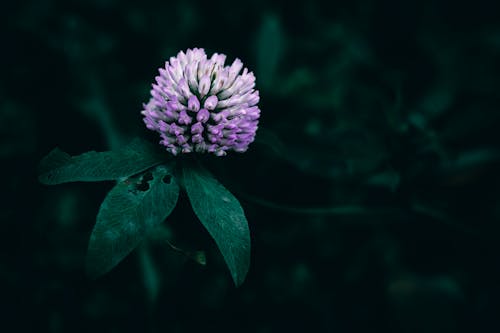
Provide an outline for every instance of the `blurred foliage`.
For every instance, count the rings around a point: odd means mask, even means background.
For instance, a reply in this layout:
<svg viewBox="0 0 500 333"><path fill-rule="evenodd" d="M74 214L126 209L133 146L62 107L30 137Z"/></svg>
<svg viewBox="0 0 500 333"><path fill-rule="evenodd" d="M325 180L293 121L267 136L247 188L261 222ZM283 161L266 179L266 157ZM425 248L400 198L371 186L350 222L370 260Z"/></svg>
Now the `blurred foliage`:
<svg viewBox="0 0 500 333"><path fill-rule="evenodd" d="M229 2L92 0L88 1L30 0L3 4L0 34L4 46L0 55L0 158L4 177L1 216L0 284L2 288L2 330L49 332L189 332L194 331L291 332L500 332L500 267L497 259L500 211L499 142L500 33L499 6L493 1L456 2L446 1L278 1ZM158 67L181 49L196 46L227 54L229 60L239 57L256 74L261 96L262 119L256 142L247 153L220 159L206 158L206 165L241 201L252 231L252 264L247 280L238 290L233 287L218 253L184 197L161 230L111 273L96 281L87 280L82 269L86 247L99 205L112 184L71 184L48 188L36 183L36 162L56 145L72 154L118 147L134 136L158 140L143 127L140 114ZM206 267L185 253L206 252Z"/></svg>

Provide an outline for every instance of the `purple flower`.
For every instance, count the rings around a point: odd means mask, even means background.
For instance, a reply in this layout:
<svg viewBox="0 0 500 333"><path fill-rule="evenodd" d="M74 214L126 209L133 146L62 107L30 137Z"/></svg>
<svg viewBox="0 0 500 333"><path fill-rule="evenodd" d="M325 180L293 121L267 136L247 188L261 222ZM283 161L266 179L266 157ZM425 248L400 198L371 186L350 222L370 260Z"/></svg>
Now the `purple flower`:
<svg viewBox="0 0 500 333"><path fill-rule="evenodd" d="M166 63L164 68L160 68L156 83L152 85L151 98L142 111L147 128L159 133L161 138L160 144L164 145L167 151L173 154L197 152L202 153L208 152L220 156L226 155L227 151L245 152L249 144L254 141L260 115L260 110L257 105L259 101L259 93L255 88L255 76L245 68L238 58L229 66L224 66L226 55L214 53L209 60L204 49L194 48L179 52L177 57L172 57Z"/></svg>

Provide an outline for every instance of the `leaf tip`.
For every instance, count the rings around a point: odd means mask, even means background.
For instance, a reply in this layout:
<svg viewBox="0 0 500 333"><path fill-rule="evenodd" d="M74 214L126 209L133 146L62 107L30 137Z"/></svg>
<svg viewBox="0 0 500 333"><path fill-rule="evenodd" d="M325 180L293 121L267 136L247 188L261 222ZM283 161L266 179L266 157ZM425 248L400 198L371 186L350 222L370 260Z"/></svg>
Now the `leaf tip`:
<svg viewBox="0 0 500 333"><path fill-rule="evenodd" d="M52 185L59 184L53 176L54 176L52 172L61 166L67 163L71 160L71 156L63 151L56 147L40 160L37 170L38 174L38 181L45 185Z"/></svg>
<svg viewBox="0 0 500 333"><path fill-rule="evenodd" d="M243 272L245 273L239 274L238 273L232 274L233 281L235 285L237 288L241 287L241 286L244 282L246 278L247 274L247 272Z"/></svg>
<svg viewBox="0 0 500 333"><path fill-rule="evenodd" d="M248 274L249 268L250 265L248 260L248 262L240 262L240 265L236 268L228 265L232 278L234 283L237 288L241 286L245 281Z"/></svg>

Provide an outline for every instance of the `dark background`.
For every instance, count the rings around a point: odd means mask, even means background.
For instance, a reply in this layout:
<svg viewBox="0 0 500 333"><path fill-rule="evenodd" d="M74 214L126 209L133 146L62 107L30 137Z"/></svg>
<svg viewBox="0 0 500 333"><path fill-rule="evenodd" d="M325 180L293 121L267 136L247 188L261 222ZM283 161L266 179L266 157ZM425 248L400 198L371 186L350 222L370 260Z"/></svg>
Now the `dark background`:
<svg viewBox="0 0 500 333"><path fill-rule="evenodd" d="M28 1L3 3L0 15L0 161L2 173L0 278L1 332L420 332L500 332L499 194L500 136L500 31L499 8L494 1L313 1L194 2L93 0L81 1ZM252 229L252 265L245 284L236 290L216 248L192 212L184 196L162 232L135 251L113 271L95 282L86 278L84 271L85 251L100 203L113 183L84 183L47 187L36 183L37 161L56 146L72 154L115 148L137 135L155 142L159 138L145 129L139 112L159 68L169 57L193 46L227 54L230 62L237 56L256 74L262 115L256 142L246 154L206 159L207 166L241 201ZM204 267L168 245L165 239L186 251L205 250L208 264Z"/></svg>

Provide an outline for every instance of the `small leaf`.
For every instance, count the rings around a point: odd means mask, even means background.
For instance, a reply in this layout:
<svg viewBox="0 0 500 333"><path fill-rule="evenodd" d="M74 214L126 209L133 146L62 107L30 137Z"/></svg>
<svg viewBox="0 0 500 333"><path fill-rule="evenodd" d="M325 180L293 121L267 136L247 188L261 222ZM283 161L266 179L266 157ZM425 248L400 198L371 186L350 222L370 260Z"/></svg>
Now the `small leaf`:
<svg viewBox="0 0 500 333"><path fill-rule="evenodd" d="M205 266L206 264L206 256L204 251L195 251L193 252L188 252L186 255L194 261L200 265Z"/></svg>
<svg viewBox="0 0 500 333"><path fill-rule="evenodd" d="M87 271L90 277L96 277L109 271L115 266L135 248L149 232L157 227L170 215L176 205L179 193L179 187L175 179L167 168L162 165L153 170L152 174L148 172L136 177L119 182L108 194L101 206L97 217L97 221L90 238L87 256Z"/></svg>
<svg viewBox="0 0 500 333"><path fill-rule="evenodd" d="M203 266L207 265L206 264L206 256L204 251L187 251L180 248L174 245L166 239L167 244L175 251L180 253L186 257L190 259Z"/></svg>
<svg viewBox="0 0 500 333"><path fill-rule="evenodd" d="M250 258L250 235L247 221L239 201L206 170L199 165L186 165L183 169L183 180L191 204L195 213L214 240L219 248L227 264L236 285L239 286L244 280L249 268Z"/></svg>
<svg viewBox="0 0 500 333"><path fill-rule="evenodd" d="M92 151L73 157L62 151L57 148L52 151L41 160L39 167L39 181L44 184L49 185L54 185L68 182L87 181L97 181L114 180L134 175L161 163L165 161L165 155L158 152L155 146L144 140L136 139L122 149L116 151L98 152Z"/></svg>

